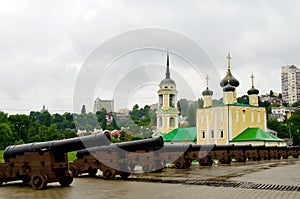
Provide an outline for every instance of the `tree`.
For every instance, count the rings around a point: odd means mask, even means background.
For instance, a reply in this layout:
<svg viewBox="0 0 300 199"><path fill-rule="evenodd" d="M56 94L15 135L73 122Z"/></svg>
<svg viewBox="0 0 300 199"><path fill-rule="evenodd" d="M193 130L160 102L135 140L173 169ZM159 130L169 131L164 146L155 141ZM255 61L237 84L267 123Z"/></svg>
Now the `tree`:
<svg viewBox="0 0 300 199"><path fill-rule="evenodd" d="M196 101L194 102L189 105L188 112L187 121L189 122L189 126L196 126L196 111L198 107L198 101Z"/></svg>
<svg viewBox="0 0 300 199"><path fill-rule="evenodd" d="M178 105L177 106L179 107L180 115L182 115L184 117L188 115L188 107L189 109L188 100L186 99L181 99L178 101Z"/></svg>
<svg viewBox="0 0 300 199"><path fill-rule="evenodd" d="M203 98L198 98L198 108L203 108L204 102Z"/></svg>
<svg viewBox="0 0 300 199"><path fill-rule="evenodd" d="M237 100L238 103L245 104L249 104L249 96L247 95L243 95L242 97L238 97Z"/></svg>
<svg viewBox="0 0 300 199"><path fill-rule="evenodd" d="M12 144L13 138L13 133L9 125L10 124L4 123L0 123L0 149L3 149L9 145Z"/></svg>
<svg viewBox="0 0 300 199"><path fill-rule="evenodd" d="M81 114L86 114L86 109L85 105L82 105Z"/></svg>

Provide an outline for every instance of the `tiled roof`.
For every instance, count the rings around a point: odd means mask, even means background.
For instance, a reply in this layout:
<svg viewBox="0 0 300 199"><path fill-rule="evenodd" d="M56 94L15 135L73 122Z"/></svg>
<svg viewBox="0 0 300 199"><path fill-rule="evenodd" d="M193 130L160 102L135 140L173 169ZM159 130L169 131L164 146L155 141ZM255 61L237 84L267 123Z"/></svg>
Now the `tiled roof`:
<svg viewBox="0 0 300 199"><path fill-rule="evenodd" d="M177 142L192 141L196 141L197 132L196 131L196 127L189 127L187 128L177 128L173 130L167 134L163 136L163 140L166 142Z"/></svg>
<svg viewBox="0 0 300 199"><path fill-rule="evenodd" d="M248 128L242 132L234 138L233 137L232 142L247 141L270 141L279 142L283 142L283 140L275 136L265 132L265 131L259 128Z"/></svg>

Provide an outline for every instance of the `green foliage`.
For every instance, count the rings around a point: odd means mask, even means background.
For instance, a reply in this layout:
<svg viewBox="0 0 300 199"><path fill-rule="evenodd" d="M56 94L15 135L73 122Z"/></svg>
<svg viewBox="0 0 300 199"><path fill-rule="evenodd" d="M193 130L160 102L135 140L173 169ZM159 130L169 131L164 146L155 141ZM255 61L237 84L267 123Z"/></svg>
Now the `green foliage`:
<svg viewBox="0 0 300 199"><path fill-rule="evenodd" d="M247 95L243 95L242 97L238 97L237 100L238 103L245 104L249 104L249 96Z"/></svg>
<svg viewBox="0 0 300 199"><path fill-rule="evenodd" d="M3 163L4 161L3 156L4 150L0 150L0 163Z"/></svg>
<svg viewBox="0 0 300 199"><path fill-rule="evenodd" d="M73 152L68 152L68 162L73 162L76 158L76 151L71 151Z"/></svg>
<svg viewBox="0 0 300 199"><path fill-rule="evenodd" d="M139 109L139 107L136 103L136 105L134 105L133 110L129 112L130 116L134 123L138 125L139 126L147 126L149 125L151 121L150 116L150 106L146 105L142 108Z"/></svg>
<svg viewBox="0 0 300 199"><path fill-rule="evenodd" d="M189 126L196 126L196 112L198 108L198 101L194 101L196 102L191 103L188 108L188 114L187 121L189 122Z"/></svg>
<svg viewBox="0 0 300 199"><path fill-rule="evenodd" d="M267 122L267 126L268 128L273 130L277 132L278 132L278 137L281 138L288 138L289 136L289 130L287 125L283 123L277 121L277 119L269 119Z"/></svg>
<svg viewBox="0 0 300 199"><path fill-rule="evenodd" d="M0 123L0 149L3 149L7 146L12 143L13 139L13 133L11 129L9 124L5 123Z"/></svg>
<svg viewBox="0 0 300 199"><path fill-rule="evenodd" d="M177 106L180 112L180 116L181 115L184 117L188 116L188 105L189 107L188 102L188 100L186 99L180 99L178 102Z"/></svg>

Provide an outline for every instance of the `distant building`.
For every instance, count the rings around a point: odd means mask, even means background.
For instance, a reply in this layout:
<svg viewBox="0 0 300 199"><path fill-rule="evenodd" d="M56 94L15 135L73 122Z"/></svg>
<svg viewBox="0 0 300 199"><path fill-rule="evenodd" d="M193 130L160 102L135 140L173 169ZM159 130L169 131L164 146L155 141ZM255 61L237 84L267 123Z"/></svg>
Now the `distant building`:
<svg viewBox="0 0 300 199"><path fill-rule="evenodd" d="M278 122L283 122L290 118L295 111L299 109L296 107L287 107L281 106L279 107L272 107L271 112L271 114L268 114L268 119L277 119Z"/></svg>
<svg viewBox="0 0 300 199"><path fill-rule="evenodd" d="M283 100L291 105L292 104L296 102L300 101L300 69L293 65L289 65L287 66L283 66L281 69L281 78L282 96Z"/></svg>
<svg viewBox="0 0 300 199"><path fill-rule="evenodd" d="M101 100L98 96L94 102L94 113L98 112L96 111L100 111L104 108L107 112L108 113L114 112L114 100Z"/></svg>

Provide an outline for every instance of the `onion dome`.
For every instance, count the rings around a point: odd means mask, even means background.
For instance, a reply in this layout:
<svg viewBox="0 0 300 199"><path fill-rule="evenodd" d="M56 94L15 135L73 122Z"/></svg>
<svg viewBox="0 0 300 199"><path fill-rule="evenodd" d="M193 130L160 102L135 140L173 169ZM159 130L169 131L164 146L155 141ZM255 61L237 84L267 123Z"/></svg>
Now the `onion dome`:
<svg viewBox="0 0 300 199"><path fill-rule="evenodd" d="M254 76L252 73L250 77L252 80L252 85L251 89L250 89L247 91L248 95L255 95L253 94L258 95L259 94L259 90L255 89L254 86Z"/></svg>
<svg viewBox="0 0 300 199"><path fill-rule="evenodd" d="M159 85L162 88L175 88L172 86L176 86L175 82L170 78L169 62L169 53L167 53L167 63L166 74L166 78L161 81Z"/></svg>
<svg viewBox="0 0 300 199"><path fill-rule="evenodd" d="M230 78L230 82L229 80L230 85L235 86L233 87L238 87L239 85L239 81L232 75L230 71L228 71ZM228 75L227 75L221 80L220 85L222 87L224 87L228 85Z"/></svg>
<svg viewBox="0 0 300 199"><path fill-rule="evenodd" d="M248 95L253 95L254 94L258 95L259 94L259 90L258 90L253 87L247 91Z"/></svg>
<svg viewBox="0 0 300 199"><path fill-rule="evenodd" d="M234 92L235 91L235 87L233 86L230 85L232 84L227 84L224 88L223 86L223 91L226 92Z"/></svg>
<svg viewBox="0 0 300 199"><path fill-rule="evenodd" d="M206 91L205 89L202 93L203 96L212 96L213 95L213 91L209 90L208 87L208 78L209 80L208 74L205 79L206 79Z"/></svg>
<svg viewBox="0 0 300 199"><path fill-rule="evenodd" d="M207 86L206 91L205 89L202 93L203 96L212 96L213 95L213 91L209 90Z"/></svg>
<svg viewBox="0 0 300 199"><path fill-rule="evenodd" d="M229 52L227 57L228 61L228 70L226 75L220 82L220 86L223 87L227 86L228 84L229 82L231 86L237 87L239 86L239 82L231 73L230 66L230 62L231 56L230 58L230 54Z"/></svg>

